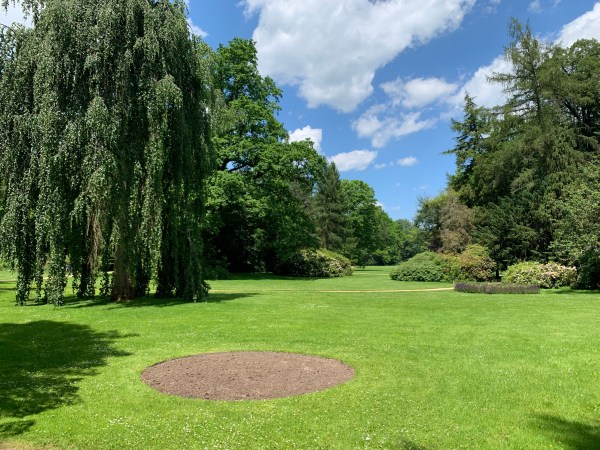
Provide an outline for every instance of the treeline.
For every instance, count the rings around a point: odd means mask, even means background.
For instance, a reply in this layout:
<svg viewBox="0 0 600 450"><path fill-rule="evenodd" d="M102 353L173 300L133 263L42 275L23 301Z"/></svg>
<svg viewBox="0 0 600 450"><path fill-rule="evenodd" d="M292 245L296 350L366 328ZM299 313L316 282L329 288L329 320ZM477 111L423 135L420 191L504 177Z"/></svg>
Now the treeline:
<svg viewBox="0 0 600 450"><path fill-rule="evenodd" d="M415 221L428 233L428 245L431 250L449 254L461 253L471 242L483 245L501 270L520 261L557 262L578 268L578 283L580 287L600 288L600 164L600 44L594 40L580 40L568 48L546 43L536 38L529 27L513 20L510 26L511 43L506 50L506 57L513 67L511 73L496 73L488 81L501 84L508 96L506 104L493 108L478 107L473 98L466 96L463 121L453 121L452 128L456 133L456 146L447 152L456 156L456 172L450 177L447 190L434 198L422 199Z"/></svg>
<svg viewBox="0 0 600 450"><path fill-rule="evenodd" d="M216 170L207 180L208 199L206 204L207 214L203 233L207 266L215 277L227 272L266 271L285 272L289 260L296 258L300 250L324 248L349 258L355 265L378 264L393 264L418 252L425 245L424 235L407 221L393 222L377 203L373 189L361 180L341 180L337 168L315 150L311 141L289 142L288 133L276 117L281 91L270 78L261 76L257 67L257 54L252 40L234 39L226 46L221 46L212 54L214 82L220 100L213 141L216 157Z"/></svg>
<svg viewBox="0 0 600 450"><path fill-rule="evenodd" d="M157 295L202 300L209 290L202 278L230 271L285 271L301 255L313 255L316 249L326 249L318 256L336 262L335 251L357 264L392 263L413 252L416 230L411 224L393 222L376 203L372 188L359 181L340 181L338 172L307 142L289 142L288 134L277 117L281 92L272 79L259 76L255 46L249 40L237 39L215 50L189 32L184 1L109 0L99 3L91 1L29 0L20 4L33 21L33 27L0 27L0 259L18 271L17 304L27 303L34 284L36 301L61 304L69 273L73 275L72 287L79 297L95 296L97 276L102 276L101 294L120 300L147 295L154 288ZM332 266L348 267L347 261Z"/></svg>

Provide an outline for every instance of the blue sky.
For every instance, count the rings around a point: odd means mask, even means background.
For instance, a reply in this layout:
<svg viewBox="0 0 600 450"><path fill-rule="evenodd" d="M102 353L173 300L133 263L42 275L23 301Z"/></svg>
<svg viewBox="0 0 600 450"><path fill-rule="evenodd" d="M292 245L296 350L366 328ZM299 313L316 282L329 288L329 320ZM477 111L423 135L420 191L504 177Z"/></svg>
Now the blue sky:
<svg viewBox="0 0 600 450"><path fill-rule="evenodd" d="M252 38L256 41L261 73L273 77L284 93L279 118L290 132L291 139L311 138L321 153L336 163L344 178L364 180L374 188L378 201L392 218L413 218L419 196L434 196L444 189L448 174L454 171L454 158L440 153L454 146L450 118L462 118L462 100L466 90L482 105L491 106L503 101L502 89L486 82L486 75L511 69L502 58L503 48L508 44L507 25L511 17L530 22L535 33L543 39L568 45L580 38L600 38L600 1L581 0L194 0L188 0L191 28L215 48L235 37ZM8 10L8 17L0 17L1 24L20 19L14 10Z"/></svg>

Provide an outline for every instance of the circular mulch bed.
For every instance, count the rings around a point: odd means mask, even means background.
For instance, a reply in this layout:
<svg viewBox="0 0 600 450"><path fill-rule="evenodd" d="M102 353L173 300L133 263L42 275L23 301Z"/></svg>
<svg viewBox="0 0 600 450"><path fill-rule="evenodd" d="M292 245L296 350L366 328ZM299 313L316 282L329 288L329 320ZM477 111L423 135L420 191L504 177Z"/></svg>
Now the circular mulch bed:
<svg viewBox="0 0 600 450"><path fill-rule="evenodd" d="M252 400L278 398L319 391L348 381L353 378L355 372L353 368L339 361L320 357L287 353L242 351L238 352L210 353L169 360L146 368L142 374L142 381L161 392L184 397L202 398L212 400Z"/></svg>

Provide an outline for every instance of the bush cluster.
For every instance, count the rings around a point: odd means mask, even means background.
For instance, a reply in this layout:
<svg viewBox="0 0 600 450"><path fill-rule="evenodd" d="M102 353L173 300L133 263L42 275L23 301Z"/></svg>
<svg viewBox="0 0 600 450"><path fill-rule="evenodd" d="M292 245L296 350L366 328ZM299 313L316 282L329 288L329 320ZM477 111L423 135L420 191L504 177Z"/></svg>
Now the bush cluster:
<svg viewBox="0 0 600 450"><path fill-rule="evenodd" d="M431 282L450 281L450 277L448 267L448 263L439 255L435 253L427 251L416 255L406 261L399 264L390 274L391 279L399 281L414 281Z"/></svg>
<svg viewBox="0 0 600 450"><path fill-rule="evenodd" d="M440 254L431 252L423 252L400 264L389 274L392 279L400 281L453 281L457 280L482 282L493 280L495 273L495 263L489 256L485 247L478 245L469 245L463 252L457 255Z"/></svg>
<svg viewBox="0 0 600 450"><path fill-rule="evenodd" d="M325 249L302 249L280 263L276 268L275 272L278 274L299 277L339 277L352 275L352 268L351 261L347 258L343 256Z"/></svg>
<svg viewBox="0 0 600 450"><path fill-rule="evenodd" d="M557 263L550 263L544 264L536 262L521 262L509 267L503 275L502 282L516 284L525 284L536 285L547 289L573 285L577 279L577 272L575 267L564 266Z"/></svg>
<svg viewBox="0 0 600 450"><path fill-rule="evenodd" d="M454 290L458 292L471 293L498 294L538 294L540 291L540 287L536 285L522 285L502 283L459 283L454 286Z"/></svg>

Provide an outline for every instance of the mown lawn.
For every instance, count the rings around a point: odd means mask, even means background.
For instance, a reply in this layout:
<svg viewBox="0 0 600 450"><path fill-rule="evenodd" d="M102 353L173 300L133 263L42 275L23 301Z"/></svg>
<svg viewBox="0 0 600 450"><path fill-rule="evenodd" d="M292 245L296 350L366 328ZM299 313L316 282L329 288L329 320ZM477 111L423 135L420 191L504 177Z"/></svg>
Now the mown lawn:
<svg viewBox="0 0 600 450"><path fill-rule="evenodd" d="M398 448L428 449L469 448L479 449L600 448L600 294L564 290L526 296L460 294L450 291L398 292L325 292L330 291L374 291L445 287L449 285L392 282L387 276L388 268L366 268L349 278L328 280L295 280L259 275L212 282L211 302L195 304L147 299L123 304L69 299L66 307L40 306L15 307L11 283L0 284L0 448L160 449L205 448L252 449L287 448L310 449ZM356 368L356 377L348 383L325 391L284 399L237 402L218 402L178 398L158 393L141 382L140 375L144 367L169 358L206 352L248 349L307 353L341 359Z"/></svg>

